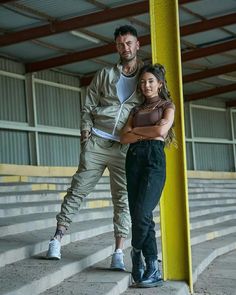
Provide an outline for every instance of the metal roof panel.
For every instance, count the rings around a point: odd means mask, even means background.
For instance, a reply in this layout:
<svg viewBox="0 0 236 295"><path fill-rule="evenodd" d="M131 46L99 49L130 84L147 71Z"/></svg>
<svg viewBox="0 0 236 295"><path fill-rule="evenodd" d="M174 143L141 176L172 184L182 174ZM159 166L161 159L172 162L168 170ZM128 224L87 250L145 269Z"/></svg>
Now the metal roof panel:
<svg viewBox="0 0 236 295"><path fill-rule="evenodd" d="M59 68L68 71L72 71L74 74L75 72L81 75L88 73L90 73L98 70L104 66L94 62L91 60L86 60L88 61L79 62L63 66L59 66L61 67Z"/></svg>
<svg viewBox="0 0 236 295"><path fill-rule="evenodd" d="M208 19L214 17L214 16L225 15L225 14L235 12L236 6L235 0L226 0L228 1L217 0L211 1L213 0L205 0L203 1L196 1L188 3L186 6L189 9L194 13L198 14L204 18Z"/></svg>
<svg viewBox="0 0 236 295"><path fill-rule="evenodd" d="M8 31L9 30L18 30L22 27L29 26L34 26L38 24L39 22L39 20L31 17L30 16L26 16L19 13L15 12L12 10L2 5L1 7L0 5L0 25L1 29Z"/></svg>
<svg viewBox="0 0 236 295"><path fill-rule="evenodd" d="M43 1L33 0L20 0L22 1L17 1L17 3L24 5L38 11L49 15L54 18L63 19L71 17L76 14L76 16L85 14L93 12L99 10L96 6L84 0L74 1L76 0L56 0L58 1L52 0Z"/></svg>
<svg viewBox="0 0 236 295"><path fill-rule="evenodd" d="M198 48L198 46L202 47L202 46L206 45L210 46L212 43L212 45L222 40L227 40L227 38L231 37L230 33L227 32L220 29L213 29L215 30L211 30L194 34L183 37L182 36L182 40L195 44Z"/></svg>
<svg viewBox="0 0 236 295"><path fill-rule="evenodd" d="M37 60L51 58L49 57L54 57L54 55L59 53L55 50L54 50L40 46L31 42L23 42L25 43L21 43L4 47L0 48L0 54L3 54L11 56L25 61L26 62L31 62L37 59Z"/></svg>

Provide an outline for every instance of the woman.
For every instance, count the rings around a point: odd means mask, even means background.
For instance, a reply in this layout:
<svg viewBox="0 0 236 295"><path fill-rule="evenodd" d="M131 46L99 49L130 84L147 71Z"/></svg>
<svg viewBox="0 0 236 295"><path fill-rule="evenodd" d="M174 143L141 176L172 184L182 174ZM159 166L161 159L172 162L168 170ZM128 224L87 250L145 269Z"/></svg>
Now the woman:
<svg viewBox="0 0 236 295"><path fill-rule="evenodd" d="M160 199L164 185L166 176L166 164L165 159L164 146L170 144L174 138L172 127L174 120L175 107L171 100L169 92L167 88L165 77L165 69L161 64L143 66L139 75L139 85L141 92L144 97L144 103L141 105L132 109L128 120L121 133L121 143L130 144L126 159L126 170L129 205L132 223L132 247L131 255L133 267L132 268L132 275L137 287L153 287L162 284L161 273L158 266L157 248L155 234L155 224L153 218L153 211ZM146 264L146 270L141 256L144 256Z"/></svg>

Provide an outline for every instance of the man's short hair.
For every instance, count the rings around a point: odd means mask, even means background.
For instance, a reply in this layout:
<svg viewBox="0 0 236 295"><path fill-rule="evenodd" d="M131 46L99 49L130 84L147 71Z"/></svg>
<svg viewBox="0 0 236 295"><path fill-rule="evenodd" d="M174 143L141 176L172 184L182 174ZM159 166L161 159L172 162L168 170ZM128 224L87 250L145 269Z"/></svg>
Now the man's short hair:
<svg viewBox="0 0 236 295"><path fill-rule="evenodd" d="M125 25L121 26L117 28L116 29L114 33L114 40L116 40L118 36L122 36L128 34L130 34L137 38L138 37L137 30L133 27L129 25Z"/></svg>

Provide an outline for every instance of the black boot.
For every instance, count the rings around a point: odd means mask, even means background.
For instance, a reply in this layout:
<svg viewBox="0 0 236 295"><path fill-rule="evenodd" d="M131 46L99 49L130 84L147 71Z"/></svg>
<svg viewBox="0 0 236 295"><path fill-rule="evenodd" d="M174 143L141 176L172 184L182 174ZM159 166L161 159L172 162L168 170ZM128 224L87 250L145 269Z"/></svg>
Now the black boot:
<svg viewBox="0 0 236 295"><path fill-rule="evenodd" d="M158 286L162 285L163 281L161 275L161 273L159 269L158 262L157 260L146 259L146 270L140 283L138 283L138 287L145 288L155 287Z"/></svg>
<svg viewBox="0 0 236 295"><path fill-rule="evenodd" d="M131 250L132 268L132 276L135 283L137 283L141 281L144 273L144 265L141 253L141 250L137 250L133 249Z"/></svg>

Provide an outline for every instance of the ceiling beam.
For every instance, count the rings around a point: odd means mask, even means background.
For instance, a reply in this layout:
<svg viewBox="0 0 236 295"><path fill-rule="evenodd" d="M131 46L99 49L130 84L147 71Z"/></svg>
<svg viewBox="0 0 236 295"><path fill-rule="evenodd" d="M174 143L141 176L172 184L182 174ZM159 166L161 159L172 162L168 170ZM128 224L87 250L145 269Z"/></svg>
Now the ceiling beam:
<svg viewBox="0 0 236 295"><path fill-rule="evenodd" d="M73 30L95 25L112 21L119 19L125 18L131 16L142 14L149 11L149 1L145 0L144 1L108 9L93 13L73 18L67 20L54 22L50 24L11 33L6 34L0 37L0 46L4 46L38 38L60 33L67 31Z"/></svg>
<svg viewBox="0 0 236 295"><path fill-rule="evenodd" d="M210 97L215 96L220 94L229 92L236 91L236 83L228 85L219 87L218 87L205 91L200 92L187 95L184 96L184 100L187 101L191 101L200 99L204 99Z"/></svg>
<svg viewBox="0 0 236 295"><path fill-rule="evenodd" d="M198 0L180 0L178 1L180 5L185 4L187 4L193 2L200 1ZM0 4L5 4L6 3L16 1L14 0L0 0Z"/></svg>
<svg viewBox="0 0 236 295"><path fill-rule="evenodd" d="M95 73L87 76L85 76L80 78L80 87L88 86L91 82L93 78Z"/></svg>
<svg viewBox="0 0 236 295"><path fill-rule="evenodd" d="M223 16L210 19L204 20L191 24L180 27L180 33L181 37L209 30L225 26L229 25L234 24L236 23L236 13L232 13L232 14L225 15Z"/></svg>
<svg viewBox="0 0 236 295"><path fill-rule="evenodd" d="M0 0L0 4L7 4L5 3L16 1L14 0Z"/></svg>
<svg viewBox="0 0 236 295"><path fill-rule="evenodd" d="M30 63L26 64L26 72L34 72L51 68L64 65L67 64L81 61L86 60L105 55L115 53L116 51L115 44L113 43L109 43L109 44L98 47L93 48L91 49L87 49L83 51L73 53L57 57L41 61L33 63ZM145 36L138 37L141 45L146 45L150 44L150 35Z"/></svg>
<svg viewBox="0 0 236 295"><path fill-rule="evenodd" d="M195 59L200 58L207 56L224 52L235 49L236 47L236 39L234 40L233 40L210 46L201 48L198 48L182 54L182 62L184 62Z"/></svg>
<svg viewBox="0 0 236 295"><path fill-rule="evenodd" d="M82 51L72 53L41 61L26 64L26 72L34 72L51 68L64 65L89 59L94 58L108 54L115 53L116 49L113 43L112 43L98 47L93 48ZM236 48L236 40L233 40L219 44L208 47L195 49L188 52L182 53L182 62L196 59L197 58L203 57L234 49ZM150 35L140 36L139 39L141 46L150 44L151 40L150 39Z"/></svg>
<svg viewBox="0 0 236 295"><path fill-rule="evenodd" d="M233 101L227 101L226 103L226 107L236 107L236 100L231 100Z"/></svg>
<svg viewBox="0 0 236 295"><path fill-rule="evenodd" d="M147 0L145 1L109 9L106 9L102 11L81 16L62 21L53 22L50 24L15 32L10 33L0 36L0 46L5 46L39 38L51 35L56 34L75 29L78 29L98 24L107 22L118 19L132 16L144 13L149 11L149 6ZM199 22L184 26L180 28L181 35L185 36L191 34L208 30L218 27L222 27L224 25L228 25L236 22L236 13L225 16L215 18L208 20L204 20ZM199 0L179 0L179 4L185 4ZM12 2L6 0L2 2Z"/></svg>
<svg viewBox="0 0 236 295"><path fill-rule="evenodd" d="M190 74L183 76L183 82L186 83L187 83L211 77L231 72L236 71L236 63L232 64L230 64L223 66L205 70L191 74Z"/></svg>

